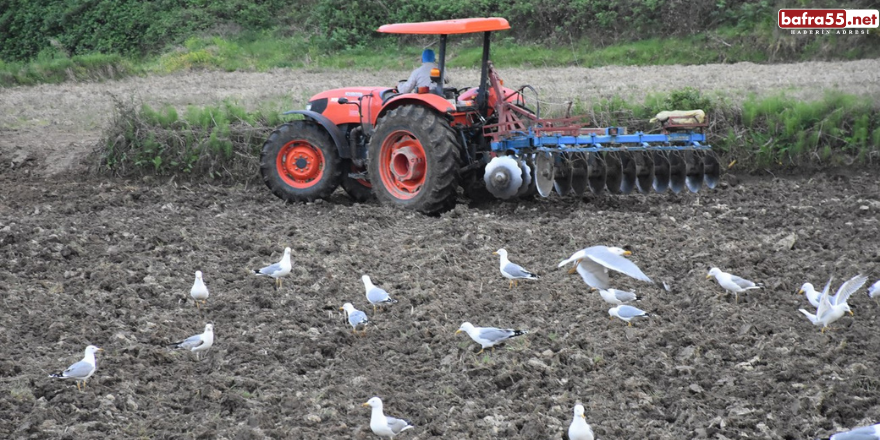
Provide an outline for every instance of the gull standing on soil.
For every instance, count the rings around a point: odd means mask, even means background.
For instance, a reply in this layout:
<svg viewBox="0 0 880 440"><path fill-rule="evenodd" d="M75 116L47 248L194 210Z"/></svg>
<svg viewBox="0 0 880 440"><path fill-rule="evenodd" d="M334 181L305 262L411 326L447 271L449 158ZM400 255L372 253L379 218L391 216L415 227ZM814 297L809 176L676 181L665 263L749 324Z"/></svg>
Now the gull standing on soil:
<svg viewBox="0 0 880 440"><path fill-rule="evenodd" d="M734 292L736 302L738 302L738 294L749 290L760 289L764 286L734 275L722 271L718 268L714 267L709 270L706 279L714 277L720 286L725 289L726 293Z"/></svg>
<svg viewBox="0 0 880 440"><path fill-rule="evenodd" d="M368 275L363 275L362 280L365 286L366 296L368 300L374 307L374 313L376 312L377 304L393 304L399 301L391 298L387 291L374 285Z"/></svg>
<svg viewBox="0 0 880 440"><path fill-rule="evenodd" d="M591 287L606 289L610 287L609 270L613 270L644 282L653 283L636 265L623 256L631 255L631 252L618 247L594 246L580 250L567 259L559 263L558 268L570 263L576 263L576 270L581 276L585 283Z"/></svg>
<svg viewBox="0 0 880 440"><path fill-rule="evenodd" d="M598 289L594 287L590 291L598 290L603 300L610 304L619 305L629 302L635 301L639 301L642 299L634 292L624 291L612 288L606 289Z"/></svg>
<svg viewBox="0 0 880 440"><path fill-rule="evenodd" d="M502 343L511 338L527 334L528 331L512 329L503 329L491 327L474 327L470 322L464 322L455 333L466 332L473 340L481 345L481 350L476 354L481 354L486 348L493 347L498 344Z"/></svg>
<svg viewBox="0 0 880 440"><path fill-rule="evenodd" d="M99 351L103 351L103 349L90 344L85 349L83 359L73 364L62 372L49 375L50 378L71 378L75 379L78 390L84 390L88 379L93 375L96 370L96 364L95 353ZM80 388L80 381L82 384L82 388Z"/></svg>
<svg viewBox="0 0 880 440"><path fill-rule="evenodd" d="M514 286L518 286L518 280L522 279L539 280L538 276L526 270L520 266L509 261L507 251L502 248L493 253L500 256L500 271L503 276L509 280L509 289Z"/></svg>
<svg viewBox="0 0 880 440"><path fill-rule="evenodd" d="M868 287L868 293L869 297L873 299L877 296L880 296L880 280L877 280L872 286Z"/></svg>
<svg viewBox="0 0 880 440"><path fill-rule="evenodd" d="M873 425L857 428L852 430L831 435L824 440L880 440L880 424Z"/></svg>
<svg viewBox="0 0 880 440"><path fill-rule="evenodd" d="M376 434L381 437L386 437L390 439L397 435L403 431L414 427L409 421L385 415L383 411L383 405L382 400L378 397L373 397L361 406L372 407L371 413L370 428Z"/></svg>
<svg viewBox="0 0 880 440"><path fill-rule="evenodd" d="M196 306L199 308L199 303L205 304L209 296L209 292L203 280L201 271L195 271L195 280L193 285L191 289L191 296L194 300Z"/></svg>
<svg viewBox="0 0 880 440"><path fill-rule="evenodd" d="M288 246L284 250L283 256L280 262L270 265L258 270L252 271L257 275L268 276L275 279L275 291L282 286L282 277L288 275L290 272L292 267L290 253L292 252Z"/></svg>
<svg viewBox="0 0 880 440"><path fill-rule="evenodd" d="M359 327L365 329L362 331L366 334L365 326L370 322L366 314L362 311L355 309L351 303L346 303L339 309L345 311L348 320L350 324L353 328L353 332L356 333Z"/></svg>
<svg viewBox="0 0 880 440"><path fill-rule="evenodd" d="M631 320L638 317L646 317L650 316L647 312L635 307L627 305L619 305L610 309L609 310L610 319L613 319L613 317L617 317L628 323L628 326L632 326Z"/></svg>
<svg viewBox="0 0 880 440"><path fill-rule="evenodd" d="M594 440L594 435L590 426L585 419L585 412L584 408L580 403L574 406L574 417L568 429L568 436L569 440Z"/></svg>
<svg viewBox="0 0 880 440"><path fill-rule="evenodd" d="M199 360L199 353L208 350L212 346L214 341L213 324L208 323L205 327L204 333L192 336L181 341L175 342L169 345L179 349L189 350L196 354L197 360Z"/></svg>

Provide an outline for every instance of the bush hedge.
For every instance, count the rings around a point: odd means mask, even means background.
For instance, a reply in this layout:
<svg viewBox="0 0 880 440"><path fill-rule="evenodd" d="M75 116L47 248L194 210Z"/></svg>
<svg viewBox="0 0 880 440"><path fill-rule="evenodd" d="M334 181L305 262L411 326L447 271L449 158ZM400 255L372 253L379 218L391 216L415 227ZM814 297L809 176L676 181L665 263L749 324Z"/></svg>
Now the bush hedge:
<svg viewBox="0 0 880 440"><path fill-rule="evenodd" d="M29 61L46 51L59 51L69 56L98 53L134 56L154 55L193 36L225 36L253 32L276 32L280 36L299 35L326 50L368 47L376 42L376 28L384 23L420 21L479 16L503 16L511 22L512 28L508 36L522 41L564 44L586 40L598 46L645 38L684 35L731 27L745 32L760 28L763 33L774 33L776 8L787 6L778 1L718 0L710 3L681 0L522 0L514 2L494 0L389 0L369 1L347 0L306 0L295 3L279 0L0 0L0 59L9 62ZM870 0L855 0L834 7L867 8ZM809 7L822 2L802 0L798 6Z"/></svg>

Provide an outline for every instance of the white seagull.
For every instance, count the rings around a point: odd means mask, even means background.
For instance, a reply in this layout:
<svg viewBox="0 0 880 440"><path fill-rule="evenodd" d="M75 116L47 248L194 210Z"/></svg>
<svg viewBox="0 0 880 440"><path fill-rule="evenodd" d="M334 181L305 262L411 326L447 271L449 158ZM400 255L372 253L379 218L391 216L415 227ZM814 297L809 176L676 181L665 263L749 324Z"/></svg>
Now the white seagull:
<svg viewBox="0 0 880 440"><path fill-rule="evenodd" d="M282 286L282 281L281 277L288 275L290 273L292 266L290 253L292 252L288 246L284 250L283 257L279 262L254 271L256 275L268 276L275 279L275 291Z"/></svg>
<svg viewBox="0 0 880 440"><path fill-rule="evenodd" d="M370 428L376 435L390 439L402 432L406 430L414 427L409 421L385 415L383 411L383 405L382 400L378 397L373 397L361 406L372 407L371 413Z"/></svg>
<svg viewBox="0 0 880 440"><path fill-rule="evenodd" d="M628 323L628 326L632 326L631 320L637 317L646 317L650 316L647 312L635 307L627 305L619 305L610 309L609 310L610 319L613 319L613 317L617 317Z"/></svg>
<svg viewBox="0 0 880 440"><path fill-rule="evenodd" d="M73 364L62 372L49 375L50 378L71 378L75 379L78 390L84 390L88 379L93 375L96 370L96 364L95 353L99 351L103 351L103 349L90 344L85 350L83 359ZM80 388L80 381L82 384L82 388Z"/></svg>
<svg viewBox="0 0 880 440"><path fill-rule="evenodd" d="M738 294L749 290L760 289L764 286L734 275L722 271L718 268L713 266L709 271L706 277L708 279L714 277L720 286L725 289L726 292L733 292L735 295L735 299L738 303Z"/></svg>
<svg viewBox="0 0 880 440"><path fill-rule="evenodd" d="M831 435L827 440L880 440L880 424L876 424L868 426L856 428L852 430Z"/></svg>
<svg viewBox="0 0 880 440"><path fill-rule="evenodd" d="M355 309L351 303L346 303L339 309L345 311L348 320L350 324L353 328L353 332L357 333L358 327L363 328L370 322L366 314L362 311ZM364 335L367 331L364 329Z"/></svg>
<svg viewBox="0 0 880 440"><path fill-rule="evenodd" d="M873 284L873 285L868 288L868 293L869 297L873 299L877 296L880 296L880 279Z"/></svg>
<svg viewBox="0 0 880 440"><path fill-rule="evenodd" d="M619 305L629 302L636 301L640 301L641 299L635 292L625 291L611 288L607 289L603 289L591 288L591 290L598 290L603 300L610 304Z"/></svg>
<svg viewBox="0 0 880 440"><path fill-rule="evenodd" d="M820 296L824 293L828 291L833 277L828 280L823 291L816 291L814 286L810 283L804 283L799 290L798 294L804 293L811 305L818 308Z"/></svg>
<svg viewBox="0 0 880 440"><path fill-rule="evenodd" d="M574 417L568 429L568 436L569 440L594 440L594 435L590 426L585 419L585 412L584 408L580 403L574 406Z"/></svg>
<svg viewBox="0 0 880 440"><path fill-rule="evenodd" d="M579 273L586 284L592 287L606 289L610 287L609 270L613 270L644 282L653 283L636 265L624 257L632 253L619 247L593 246L580 250L567 259L559 263L558 268L570 263L576 263L575 270Z"/></svg>
<svg viewBox="0 0 880 440"><path fill-rule="evenodd" d="M528 331L512 329L503 329L491 327L476 327L465 321L455 333L466 332L473 340L481 345L481 350L477 354L481 353L487 348L492 347L509 339L517 336L526 335Z"/></svg>
<svg viewBox="0 0 880 440"><path fill-rule="evenodd" d="M196 354L197 360L199 359L199 353L208 350L212 346L214 341L213 324L206 324L204 332L201 334L191 336L183 340L169 344L178 349L190 350L192 352Z"/></svg>
<svg viewBox="0 0 880 440"><path fill-rule="evenodd" d="M835 295L830 298L832 305L837 305L839 306L845 304L849 297L859 289L867 282L868 278L862 275L858 275L843 283L838 289ZM855 315L847 305L846 311L850 313L850 315Z"/></svg>
<svg viewBox="0 0 880 440"><path fill-rule="evenodd" d="M208 289L203 281L203 276L201 271L195 271L195 280L190 293L198 309L199 307L199 303L205 304L209 296L209 292Z"/></svg>
<svg viewBox="0 0 880 440"><path fill-rule="evenodd" d="M518 280L523 279L537 280L540 278L533 273L526 270L520 266L509 261L507 251L502 248L493 253L500 256L500 271L503 276L509 280L509 289L514 286L518 286Z"/></svg>
<svg viewBox="0 0 880 440"><path fill-rule="evenodd" d="M815 315L803 309L799 309L814 325L821 326L823 334L831 324L841 318L847 312L853 313L847 303L848 298L866 282L867 277L859 275L845 282L838 290L837 294L833 297L829 296L829 291L824 291L820 297L820 302Z"/></svg>
<svg viewBox="0 0 880 440"><path fill-rule="evenodd" d="M399 301L391 298L387 291L374 285L368 275L363 275L362 280L364 284L366 293L366 297L373 306L375 314L376 308L378 304L393 304Z"/></svg>

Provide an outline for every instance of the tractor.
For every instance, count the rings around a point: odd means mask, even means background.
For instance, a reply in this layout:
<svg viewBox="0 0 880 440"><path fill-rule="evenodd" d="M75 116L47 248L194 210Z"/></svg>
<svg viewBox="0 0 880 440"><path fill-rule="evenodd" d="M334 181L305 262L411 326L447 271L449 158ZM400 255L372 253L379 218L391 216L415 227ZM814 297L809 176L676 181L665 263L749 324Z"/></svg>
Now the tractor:
<svg viewBox="0 0 880 440"><path fill-rule="evenodd" d="M284 113L302 115L302 119L290 121L275 129L263 146L260 163L263 180L275 195L287 201L311 201L329 197L340 185L355 201L365 201L374 195L381 203L433 215L454 207L460 186L468 196L508 199L538 194L581 195L586 192L623 194L633 192L699 190L703 184L713 189L719 179L720 167L705 139L706 120L702 110L658 113L659 133L628 133L625 127L590 128L585 117L541 118L537 100L534 111L526 100L526 90L534 92L533 87L506 88L489 57L491 33L511 28L506 19L493 17L382 25L377 31L383 33L439 35L437 67L432 73L433 86L402 94L394 87L352 87L329 90L311 97L305 109ZM445 85L446 48L448 35L482 33L483 45L479 85L460 88Z"/></svg>

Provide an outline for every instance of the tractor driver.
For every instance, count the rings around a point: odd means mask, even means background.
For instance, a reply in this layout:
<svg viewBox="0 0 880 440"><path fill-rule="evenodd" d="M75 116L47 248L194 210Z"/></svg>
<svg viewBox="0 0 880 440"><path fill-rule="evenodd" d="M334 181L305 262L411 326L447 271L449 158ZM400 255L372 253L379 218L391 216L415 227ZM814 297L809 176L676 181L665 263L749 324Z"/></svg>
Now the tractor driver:
<svg viewBox="0 0 880 440"><path fill-rule="evenodd" d="M431 70L437 67L435 63L435 55L433 50L429 49L425 49L421 55L422 65L414 70L409 77L407 81L399 83L397 89L400 94L417 91L421 87L426 87L433 88L437 86L431 79Z"/></svg>

